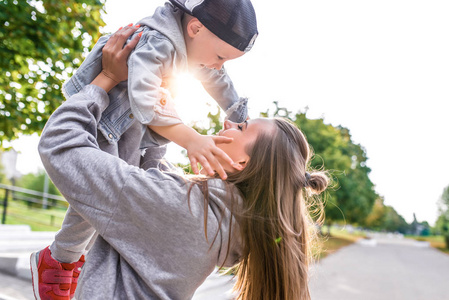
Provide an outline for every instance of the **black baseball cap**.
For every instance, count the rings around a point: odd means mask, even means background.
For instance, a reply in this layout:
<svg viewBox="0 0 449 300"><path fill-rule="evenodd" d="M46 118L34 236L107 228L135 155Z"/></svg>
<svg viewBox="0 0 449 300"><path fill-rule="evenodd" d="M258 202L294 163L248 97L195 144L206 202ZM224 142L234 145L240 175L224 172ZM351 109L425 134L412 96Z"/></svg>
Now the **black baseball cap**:
<svg viewBox="0 0 449 300"><path fill-rule="evenodd" d="M247 52L251 49L258 34L256 17L254 9L250 0L169 0L172 4L178 7L185 12L195 17L208 29L222 40L241 51Z"/></svg>

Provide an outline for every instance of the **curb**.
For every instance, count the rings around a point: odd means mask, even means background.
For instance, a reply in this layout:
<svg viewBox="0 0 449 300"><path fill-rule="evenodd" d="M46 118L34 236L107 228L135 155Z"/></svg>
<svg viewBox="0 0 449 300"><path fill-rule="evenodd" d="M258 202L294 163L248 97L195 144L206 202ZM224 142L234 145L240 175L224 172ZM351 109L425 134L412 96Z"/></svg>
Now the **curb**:
<svg viewBox="0 0 449 300"><path fill-rule="evenodd" d="M7 274L27 280L31 280L31 275L29 261L31 253L11 254L4 253L0 255L0 272Z"/></svg>
<svg viewBox="0 0 449 300"><path fill-rule="evenodd" d="M56 232L32 232L29 225L0 225L0 272L27 280L31 280L30 264L29 262L31 253L42 249L53 242Z"/></svg>

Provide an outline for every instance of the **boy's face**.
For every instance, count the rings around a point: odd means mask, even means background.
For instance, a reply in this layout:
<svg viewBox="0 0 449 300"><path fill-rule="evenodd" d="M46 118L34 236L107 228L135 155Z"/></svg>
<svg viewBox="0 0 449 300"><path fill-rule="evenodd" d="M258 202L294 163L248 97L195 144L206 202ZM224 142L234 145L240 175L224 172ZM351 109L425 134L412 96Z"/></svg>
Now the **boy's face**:
<svg viewBox="0 0 449 300"><path fill-rule="evenodd" d="M245 53L237 49L222 40L212 33L195 18L194 18L188 22L185 34L184 33L186 45L189 69L196 69L206 67L212 69L221 69L224 63L229 60L237 58L243 55Z"/></svg>

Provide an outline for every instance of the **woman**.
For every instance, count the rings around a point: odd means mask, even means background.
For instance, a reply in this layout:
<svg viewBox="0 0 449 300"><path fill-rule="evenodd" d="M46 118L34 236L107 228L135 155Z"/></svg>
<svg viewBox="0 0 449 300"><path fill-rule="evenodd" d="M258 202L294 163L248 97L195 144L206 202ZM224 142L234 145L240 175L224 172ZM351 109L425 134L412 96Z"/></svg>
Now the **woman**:
<svg viewBox="0 0 449 300"><path fill-rule="evenodd" d="M217 145L243 168L239 171L227 166L228 178L225 182L219 178L201 177L189 177L156 169L142 170L100 150L96 142L97 124L109 100L106 92L118 82L126 78L126 59L132 47L122 48L127 37L123 30L110 39L104 51L103 65L104 71L93 82L58 108L47 123L41 138L39 149L43 163L53 181L75 210L98 231L99 237L90 251L82 272L76 294L76 299L190 299L198 287L213 270L216 265L229 267L238 264L236 290L238 299L310 299L308 288L308 265L310 258L309 216L304 194L321 192L327 187L328 179L323 172L306 173L310 157L309 146L304 136L293 124L281 119L255 119L239 124L226 121L219 135L232 138L232 143Z"/></svg>

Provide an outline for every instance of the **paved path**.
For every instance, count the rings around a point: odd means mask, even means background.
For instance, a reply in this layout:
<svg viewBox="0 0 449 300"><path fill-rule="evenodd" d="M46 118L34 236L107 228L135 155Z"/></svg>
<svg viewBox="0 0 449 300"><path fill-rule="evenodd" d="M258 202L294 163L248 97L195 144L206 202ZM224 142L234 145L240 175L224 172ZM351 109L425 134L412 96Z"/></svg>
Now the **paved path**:
<svg viewBox="0 0 449 300"><path fill-rule="evenodd" d="M33 294L31 282L30 280L22 279L18 277L9 275L4 273L0 273L0 300L35 300Z"/></svg>
<svg viewBox="0 0 449 300"><path fill-rule="evenodd" d="M362 244L358 243L344 248L322 260L313 270L311 284L312 300L449 300L449 256L430 247L425 244L404 239L388 238L384 236L376 236L376 242Z"/></svg>

